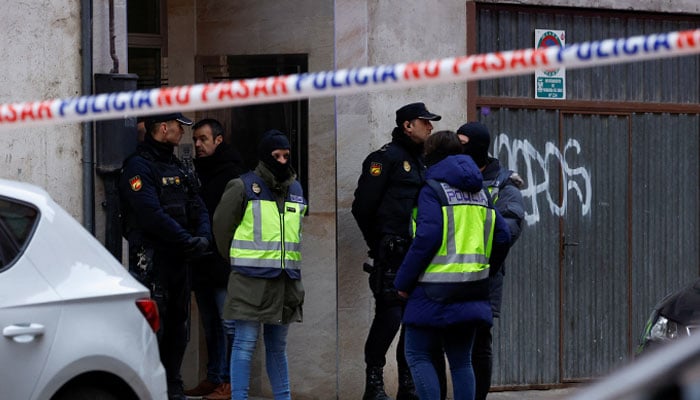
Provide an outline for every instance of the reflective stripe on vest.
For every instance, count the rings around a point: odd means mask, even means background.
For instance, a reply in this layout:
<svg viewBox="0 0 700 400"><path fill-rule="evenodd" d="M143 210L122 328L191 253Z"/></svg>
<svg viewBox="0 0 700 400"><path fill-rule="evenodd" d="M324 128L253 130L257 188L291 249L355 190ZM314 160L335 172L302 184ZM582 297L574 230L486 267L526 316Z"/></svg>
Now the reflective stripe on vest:
<svg viewBox="0 0 700 400"><path fill-rule="evenodd" d="M301 219L305 212L305 204L288 201L284 202L285 212L280 214L275 200L249 200L241 222L235 231L230 250L230 257L231 265L250 267L285 269L301 269Z"/></svg>
<svg viewBox="0 0 700 400"><path fill-rule="evenodd" d="M488 206L488 198L483 191L472 193L465 192L440 182L446 198L441 197L443 225L443 239L440 247L423 274L419 278L419 282L447 283L471 282L489 278L489 259L492 247L493 233L495 225L495 211Z"/></svg>

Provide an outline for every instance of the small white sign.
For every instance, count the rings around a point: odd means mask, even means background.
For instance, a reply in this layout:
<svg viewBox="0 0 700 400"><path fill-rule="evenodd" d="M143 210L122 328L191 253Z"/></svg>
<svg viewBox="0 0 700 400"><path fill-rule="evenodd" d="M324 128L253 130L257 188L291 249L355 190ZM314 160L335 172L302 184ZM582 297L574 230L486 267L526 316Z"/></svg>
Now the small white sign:
<svg viewBox="0 0 700 400"><path fill-rule="evenodd" d="M550 70L540 69L535 71L535 99L566 99L566 89L565 68L559 68L554 70ZM541 29L535 29L535 48L562 47L565 45L565 31L561 30Z"/></svg>

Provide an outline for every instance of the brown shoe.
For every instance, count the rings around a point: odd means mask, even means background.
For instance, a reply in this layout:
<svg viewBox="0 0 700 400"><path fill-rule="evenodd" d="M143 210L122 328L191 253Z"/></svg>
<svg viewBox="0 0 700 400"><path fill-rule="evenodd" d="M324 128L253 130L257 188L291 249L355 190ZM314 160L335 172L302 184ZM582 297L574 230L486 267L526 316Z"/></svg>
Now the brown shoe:
<svg viewBox="0 0 700 400"><path fill-rule="evenodd" d="M231 387L230 383L220 383L214 391L214 392L204 397L204 400L231 400Z"/></svg>
<svg viewBox="0 0 700 400"><path fill-rule="evenodd" d="M184 394L189 397L200 397L208 395L214 392L219 385L208 380L204 379L195 387L191 389L184 391Z"/></svg>

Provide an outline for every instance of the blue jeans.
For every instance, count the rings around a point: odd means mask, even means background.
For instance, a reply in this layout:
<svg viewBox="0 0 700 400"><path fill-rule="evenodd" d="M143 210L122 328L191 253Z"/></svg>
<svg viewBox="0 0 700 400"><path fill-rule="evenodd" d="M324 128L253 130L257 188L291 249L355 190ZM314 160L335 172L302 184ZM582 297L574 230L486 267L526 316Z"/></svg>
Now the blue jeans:
<svg viewBox="0 0 700 400"><path fill-rule="evenodd" d="M205 339L207 347L207 380L213 383L218 384L229 380L229 371L227 343L227 330L222 323L222 315L224 302L226 294L226 289L220 288L202 287L194 290L200 317L202 321Z"/></svg>
<svg viewBox="0 0 700 400"><path fill-rule="evenodd" d="M286 344L289 325L282 325L262 324L257 321L235 320L235 327L236 331L233 343L230 368L231 374L232 400L248 400L251 360L255 350L261 325L265 328L263 334L266 356L266 368L275 400L291 400L286 349Z"/></svg>
<svg viewBox="0 0 700 400"><path fill-rule="evenodd" d="M434 355L444 350L449 362L453 385L454 400L473 400L475 393L475 380L471 362L471 353L476 327L472 324L460 324L442 328L432 327L423 327L411 325L406 325L405 344L406 359L412 374L418 397L422 400L440 400L440 386L436 369L433 363Z"/></svg>

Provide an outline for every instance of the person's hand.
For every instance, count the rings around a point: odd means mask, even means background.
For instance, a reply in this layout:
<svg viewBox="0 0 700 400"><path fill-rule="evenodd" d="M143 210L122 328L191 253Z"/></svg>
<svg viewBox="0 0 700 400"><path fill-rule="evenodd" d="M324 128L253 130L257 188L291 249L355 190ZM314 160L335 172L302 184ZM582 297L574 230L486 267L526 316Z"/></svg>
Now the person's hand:
<svg viewBox="0 0 700 400"><path fill-rule="evenodd" d="M184 249L185 255L189 258L199 258L205 254L209 247L209 242L207 238L198 236L192 236L186 243Z"/></svg>
<svg viewBox="0 0 700 400"><path fill-rule="evenodd" d="M398 293L398 294L401 298L408 299L409 295L407 292L401 291L400 290L396 292Z"/></svg>

